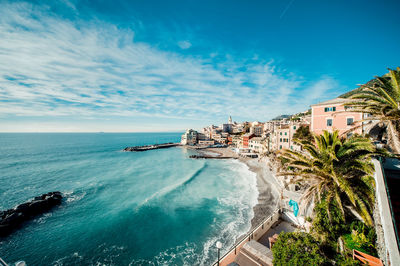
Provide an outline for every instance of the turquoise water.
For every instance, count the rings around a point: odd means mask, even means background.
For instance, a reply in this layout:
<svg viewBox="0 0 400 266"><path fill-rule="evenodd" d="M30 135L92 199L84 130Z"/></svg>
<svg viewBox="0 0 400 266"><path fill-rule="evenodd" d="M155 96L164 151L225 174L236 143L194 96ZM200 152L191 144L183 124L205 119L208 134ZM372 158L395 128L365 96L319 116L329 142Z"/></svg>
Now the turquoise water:
<svg viewBox="0 0 400 266"><path fill-rule="evenodd" d="M219 239L224 245L223 251L229 249L237 237L248 231L253 214L252 207L257 203L256 177L244 164L233 160L196 160L187 158L193 152L180 147L136 153L120 151L127 146L179 141L180 133L88 134L22 134L0 134L0 209L11 208L42 193L58 190L64 193L65 199L62 205L26 224L23 228L6 238L0 239L0 256L9 263L24 259L28 265L207 265L216 260L215 242Z"/></svg>

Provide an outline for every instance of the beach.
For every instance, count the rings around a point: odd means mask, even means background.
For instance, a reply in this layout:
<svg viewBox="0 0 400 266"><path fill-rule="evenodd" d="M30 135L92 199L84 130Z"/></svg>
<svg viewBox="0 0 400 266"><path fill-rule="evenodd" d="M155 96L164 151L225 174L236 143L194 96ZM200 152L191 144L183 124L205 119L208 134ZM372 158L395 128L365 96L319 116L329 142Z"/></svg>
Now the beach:
<svg viewBox="0 0 400 266"><path fill-rule="evenodd" d="M232 149L228 147L229 148L211 148L201 149L197 151L204 155L227 157L235 158L244 163L248 166L250 171L256 173L258 194L258 200L257 204L253 207L254 215L251 222L251 227L252 229L260 223L264 219L271 214L276 208L278 201L280 193L280 186L274 176L273 177L274 173L270 170L268 165L266 159L241 157L236 154Z"/></svg>

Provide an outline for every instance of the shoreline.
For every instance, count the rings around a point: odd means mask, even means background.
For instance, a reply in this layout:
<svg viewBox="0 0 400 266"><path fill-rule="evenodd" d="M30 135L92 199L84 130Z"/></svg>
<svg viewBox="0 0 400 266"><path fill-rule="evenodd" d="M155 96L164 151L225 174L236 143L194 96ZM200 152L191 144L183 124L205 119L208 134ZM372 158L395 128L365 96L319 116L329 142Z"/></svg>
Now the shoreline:
<svg viewBox="0 0 400 266"><path fill-rule="evenodd" d="M204 154L208 152L212 153L217 154L222 157L230 157L239 161L247 165L250 171L254 172L256 175L258 195L257 202L253 207L253 211L254 215L251 221L251 226L250 231L261 222L265 219L266 216L272 214L278 202L280 193L279 188L279 184L275 181L274 173L270 171L269 167L265 159L255 158L247 158L239 156L229 148L209 148L198 150L197 151ZM238 239L242 238L240 235Z"/></svg>

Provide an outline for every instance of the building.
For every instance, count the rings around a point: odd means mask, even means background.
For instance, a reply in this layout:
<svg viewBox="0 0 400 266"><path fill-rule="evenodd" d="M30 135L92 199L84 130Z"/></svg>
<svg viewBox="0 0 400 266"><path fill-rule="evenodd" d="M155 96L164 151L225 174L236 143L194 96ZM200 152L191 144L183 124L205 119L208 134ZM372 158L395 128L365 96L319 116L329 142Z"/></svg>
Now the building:
<svg viewBox="0 0 400 266"><path fill-rule="evenodd" d="M242 133L244 131L244 127L243 124L236 124L236 123L232 125L232 133Z"/></svg>
<svg viewBox="0 0 400 266"><path fill-rule="evenodd" d="M290 127L286 125L285 125L278 128L275 130L275 134L276 138L275 137L276 143L275 148L276 150L289 149L290 147L291 140L290 135L291 137L290 131Z"/></svg>
<svg viewBox="0 0 400 266"><path fill-rule="evenodd" d="M265 147L266 149L265 143L265 139L261 137L254 137L249 140L249 148L251 152L259 153L260 154L265 152Z"/></svg>
<svg viewBox="0 0 400 266"><path fill-rule="evenodd" d="M198 143L198 145L209 146L216 144L214 142L214 140L199 140Z"/></svg>
<svg viewBox="0 0 400 266"><path fill-rule="evenodd" d="M301 146L298 145L293 141L294 135L297 130L300 126L304 125L308 126L308 124L306 124L298 122L290 121L290 123L285 123L276 127L273 132L269 134L269 139L268 139L267 146L269 149L276 150L288 149L292 150L299 151L301 150Z"/></svg>
<svg viewBox="0 0 400 266"><path fill-rule="evenodd" d="M249 131L250 133L255 135L256 136L261 136L263 134L264 130L264 124L260 123L253 123L253 125L251 126Z"/></svg>
<svg viewBox="0 0 400 266"><path fill-rule="evenodd" d="M229 137L233 140L231 140L233 146L238 147L242 146L242 137L239 135L232 135Z"/></svg>
<svg viewBox="0 0 400 266"><path fill-rule="evenodd" d="M311 105L311 124L310 131L316 134L322 134L324 130L331 132L338 130L340 135L344 135L348 136L354 133L361 134L363 133L362 122L363 114L358 112L352 112L352 108L346 108L345 103L349 101L349 99L339 98L334 99L313 105Z"/></svg>
<svg viewBox="0 0 400 266"><path fill-rule="evenodd" d="M248 149L249 147L249 140L254 137L254 135L250 133L247 133L243 135L242 138L242 145L241 145L242 147L240 148Z"/></svg>
<svg viewBox="0 0 400 266"><path fill-rule="evenodd" d="M195 145L197 142L197 135L198 135L197 131L196 131L192 129L188 129L181 137L181 144L186 145Z"/></svg>
<svg viewBox="0 0 400 266"><path fill-rule="evenodd" d="M222 131L226 133L231 133L232 131L232 124L223 124L222 127Z"/></svg>

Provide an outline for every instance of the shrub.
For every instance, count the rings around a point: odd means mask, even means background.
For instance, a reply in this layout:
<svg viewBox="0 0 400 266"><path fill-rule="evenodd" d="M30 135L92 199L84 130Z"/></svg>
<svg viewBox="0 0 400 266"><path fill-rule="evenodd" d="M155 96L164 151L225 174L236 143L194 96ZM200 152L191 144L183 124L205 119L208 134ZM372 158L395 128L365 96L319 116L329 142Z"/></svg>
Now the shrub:
<svg viewBox="0 0 400 266"><path fill-rule="evenodd" d="M377 256L376 246L375 248L376 237L375 228L366 226L363 222L358 221L353 221L350 226L350 233L345 235L344 238L346 245L350 250L355 249L373 256Z"/></svg>
<svg viewBox="0 0 400 266"><path fill-rule="evenodd" d="M303 141L307 141L311 142L313 139L312 135L309 129L309 126L303 126L303 125L299 127L294 134L293 137L296 140Z"/></svg>
<svg viewBox="0 0 400 266"><path fill-rule="evenodd" d="M293 233L281 233L276 243L272 248L273 254L273 265L322 265L327 264L327 260L320 249L320 243L309 234L301 232L295 232Z"/></svg>
<svg viewBox="0 0 400 266"><path fill-rule="evenodd" d="M319 239L325 241L331 241L336 242L337 240L346 230L345 220L343 215L335 203L335 201L327 202L324 200L318 203L317 203L314 209L315 215L312 226L312 232L316 234ZM330 211L330 218L327 211L328 207Z"/></svg>

